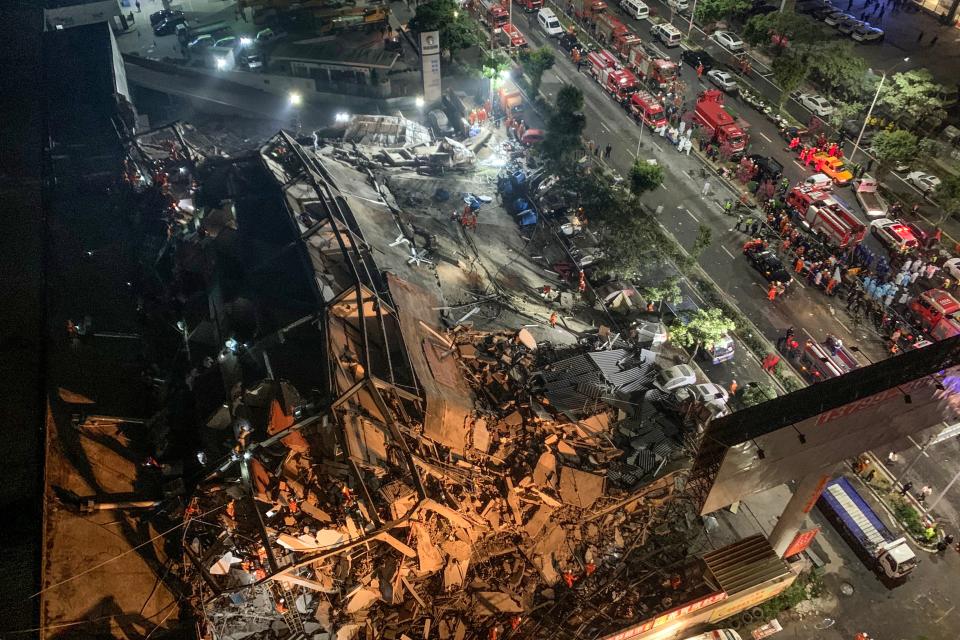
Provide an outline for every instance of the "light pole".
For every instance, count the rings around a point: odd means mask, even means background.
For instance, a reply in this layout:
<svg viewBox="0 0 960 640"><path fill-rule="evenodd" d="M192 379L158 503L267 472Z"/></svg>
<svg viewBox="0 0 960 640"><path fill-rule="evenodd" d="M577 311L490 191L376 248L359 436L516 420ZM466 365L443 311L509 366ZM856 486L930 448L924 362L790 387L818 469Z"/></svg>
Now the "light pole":
<svg viewBox="0 0 960 640"><path fill-rule="evenodd" d="M870 120L874 108L877 102L886 77L888 73L892 73L896 68L902 64L909 62L910 58L906 57L901 61L888 70L881 72L881 79L879 83L875 94L851 153L848 160L851 164L858 149L866 128Z"/></svg>
<svg viewBox="0 0 960 640"><path fill-rule="evenodd" d="M688 28L686 36L689 39L692 29L695 12L697 5L697 0L694 0L693 5L691 9L690 16L688 23Z"/></svg>
<svg viewBox="0 0 960 640"><path fill-rule="evenodd" d="M300 107L302 103L302 96L299 92L293 91L289 93L289 103L293 109L295 114L295 123L297 130L297 135L299 136L301 132L302 126Z"/></svg>
<svg viewBox="0 0 960 640"><path fill-rule="evenodd" d="M638 138L638 142L636 154L636 158L638 161L639 157L640 151L642 144L641 145L643 131L646 125L644 123L641 114L640 127L640 132Z"/></svg>

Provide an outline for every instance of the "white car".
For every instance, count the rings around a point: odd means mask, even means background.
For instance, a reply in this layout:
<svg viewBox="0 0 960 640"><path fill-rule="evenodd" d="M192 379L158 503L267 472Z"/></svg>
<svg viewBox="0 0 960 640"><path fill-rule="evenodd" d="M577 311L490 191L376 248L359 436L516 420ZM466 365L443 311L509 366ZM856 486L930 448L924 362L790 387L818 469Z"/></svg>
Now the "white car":
<svg viewBox="0 0 960 640"><path fill-rule="evenodd" d="M667 0L667 5L675 11L680 12L685 11L689 8L689 4L688 0Z"/></svg>
<svg viewBox="0 0 960 640"><path fill-rule="evenodd" d="M707 405L716 409L727 410L727 403L729 399L729 394L725 388L715 383L703 383L682 387L673 393L679 402L683 402L693 400Z"/></svg>
<svg viewBox="0 0 960 640"><path fill-rule="evenodd" d="M935 176L919 171L915 171L910 173L906 176L906 180L914 185L924 193L930 192L936 189L940 185L941 180Z"/></svg>
<svg viewBox="0 0 960 640"><path fill-rule="evenodd" d="M559 37L563 35L564 31L561 24L556 15L550 8L543 8L538 11L537 20L542 29L548 37Z"/></svg>
<svg viewBox="0 0 960 640"><path fill-rule="evenodd" d="M824 21L827 25L836 27L840 24L845 20L849 18L854 18L849 14L838 10L825 16Z"/></svg>
<svg viewBox="0 0 960 640"><path fill-rule="evenodd" d="M708 78L712 83L726 92L733 92L738 89L738 85L733 75L725 71L714 69L706 73Z"/></svg>
<svg viewBox="0 0 960 640"><path fill-rule="evenodd" d="M851 36L855 41L862 42L872 42L884 40L885 32L881 29L868 24L857 28L852 32Z"/></svg>
<svg viewBox="0 0 960 640"><path fill-rule="evenodd" d="M654 381L654 385L662 391L667 392L673 391L696 383L696 374L692 367L686 364L680 364L663 370L659 373Z"/></svg>
<svg viewBox="0 0 960 640"><path fill-rule="evenodd" d="M960 258L951 258L945 261L942 268L947 271L954 280L960 280Z"/></svg>
<svg viewBox="0 0 960 640"><path fill-rule="evenodd" d="M818 116L822 118L830 116L835 110L826 99L819 95L815 94L800 94L797 99L800 104Z"/></svg>
<svg viewBox="0 0 960 640"><path fill-rule="evenodd" d="M722 47L730 51L735 52L742 51L745 47L744 43L735 33L728 31L718 30L711 35L710 38Z"/></svg>
<svg viewBox="0 0 960 640"><path fill-rule="evenodd" d="M645 19L649 17L649 7L641 0L620 0L620 7L629 16L637 20Z"/></svg>

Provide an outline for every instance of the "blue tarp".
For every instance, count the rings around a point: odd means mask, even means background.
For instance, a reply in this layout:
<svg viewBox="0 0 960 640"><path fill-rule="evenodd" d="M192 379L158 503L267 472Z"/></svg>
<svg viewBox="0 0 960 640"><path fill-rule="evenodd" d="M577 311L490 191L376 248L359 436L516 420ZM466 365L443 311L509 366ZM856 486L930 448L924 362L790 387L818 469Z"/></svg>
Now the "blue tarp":
<svg viewBox="0 0 960 640"><path fill-rule="evenodd" d="M850 531L862 541L869 544L862 530L856 523L853 516L858 514L850 514L837 500L830 492L830 488L835 486L841 489L849 498L853 504L883 537L888 541L896 539L872 509L859 494L846 477L841 476L827 483L820 498L845 524Z"/></svg>

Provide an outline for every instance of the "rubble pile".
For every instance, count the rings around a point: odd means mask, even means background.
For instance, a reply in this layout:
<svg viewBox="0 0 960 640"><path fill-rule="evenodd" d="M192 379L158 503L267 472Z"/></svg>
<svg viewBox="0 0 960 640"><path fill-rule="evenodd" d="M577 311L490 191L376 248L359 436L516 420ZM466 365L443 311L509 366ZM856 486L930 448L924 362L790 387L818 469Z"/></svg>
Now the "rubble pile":
<svg viewBox="0 0 960 640"><path fill-rule="evenodd" d="M582 379L584 373L571 365L575 359L606 354L608 362L624 361L625 381L638 381L636 361L626 350L592 352L550 362L557 354L541 354L529 332L481 333L459 326L446 335L452 356L478 398L468 429L469 443L462 453L418 438L418 424L408 425L424 496L417 489L418 480L404 473L398 452L385 445L381 466L359 465L342 454L341 435L322 414L302 419L302 399L287 383L265 382L237 400L234 414L244 416L235 451L217 482L205 486L188 509L184 551L195 570L213 638L241 637L250 633L304 633L309 637L467 638L526 624L530 613L575 588L579 582L615 568L626 547L643 543L655 521L652 512L670 496L683 465L661 460L659 478L633 464L639 423L624 410L599 400L570 417L550 402L549 381Z"/></svg>

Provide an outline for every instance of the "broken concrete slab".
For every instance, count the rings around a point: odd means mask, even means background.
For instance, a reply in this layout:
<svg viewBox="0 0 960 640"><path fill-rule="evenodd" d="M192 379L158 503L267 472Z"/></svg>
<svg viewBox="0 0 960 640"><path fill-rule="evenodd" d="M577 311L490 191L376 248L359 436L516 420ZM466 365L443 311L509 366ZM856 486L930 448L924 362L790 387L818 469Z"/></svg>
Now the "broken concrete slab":
<svg viewBox="0 0 960 640"><path fill-rule="evenodd" d="M605 476L582 471L573 467L563 466L560 470L559 492L562 499L565 503L582 508L588 508L604 493L605 481Z"/></svg>

